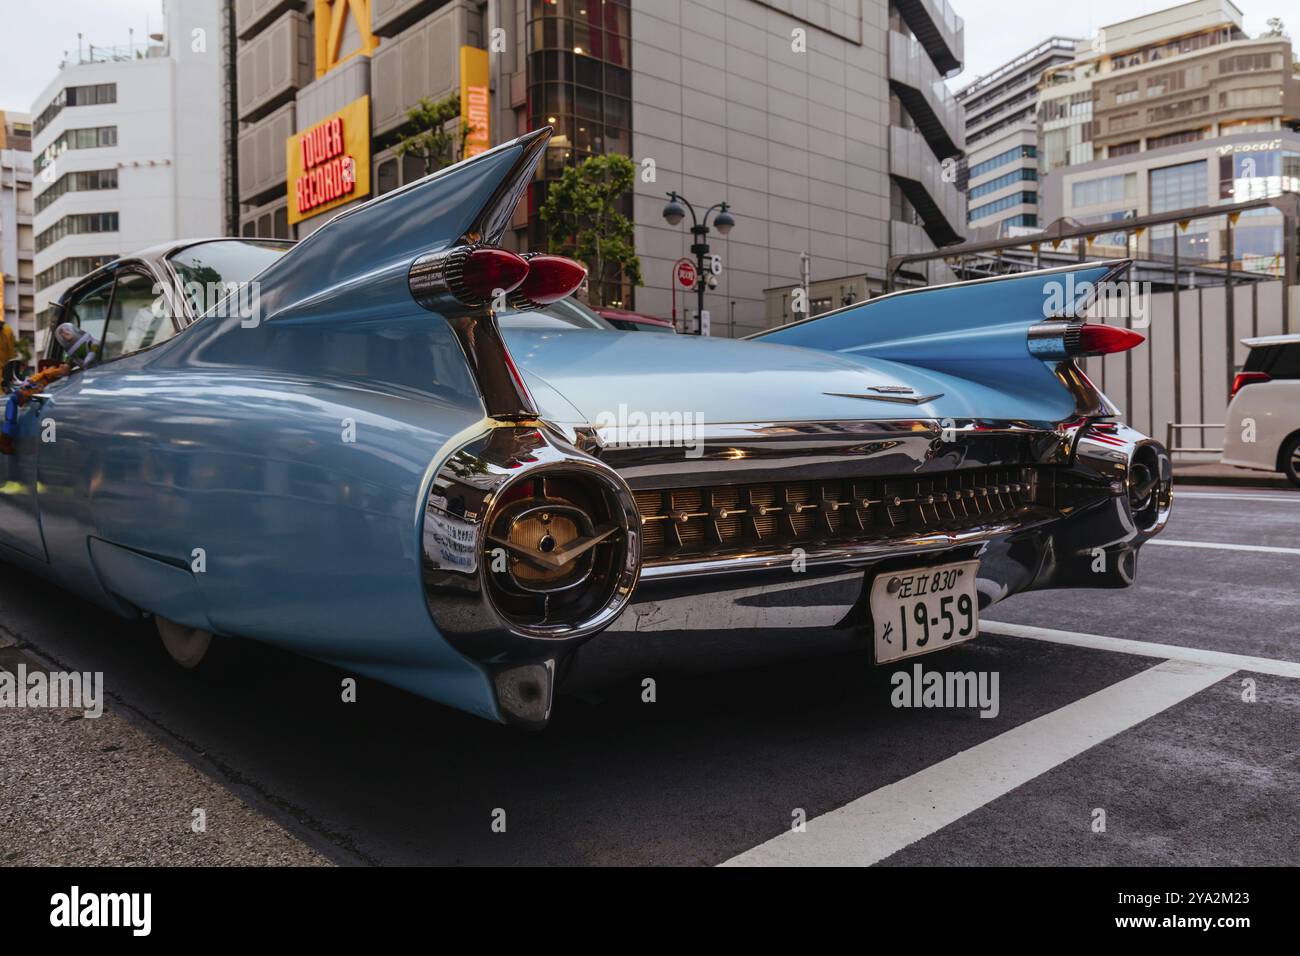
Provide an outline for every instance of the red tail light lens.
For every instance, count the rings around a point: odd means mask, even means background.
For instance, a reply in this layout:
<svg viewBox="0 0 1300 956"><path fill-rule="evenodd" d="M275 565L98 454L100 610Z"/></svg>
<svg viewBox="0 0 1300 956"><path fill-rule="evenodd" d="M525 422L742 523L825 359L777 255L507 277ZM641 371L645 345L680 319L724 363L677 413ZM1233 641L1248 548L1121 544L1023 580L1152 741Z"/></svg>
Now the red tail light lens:
<svg viewBox="0 0 1300 956"><path fill-rule="evenodd" d="M534 253L525 256L529 270L527 277L510 298L511 307L523 309L533 308L558 301L570 295L579 288L588 272L581 263L565 257Z"/></svg>
<svg viewBox="0 0 1300 956"><path fill-rule="evenodd" d="M1119 327L1095 324L1084 324L1078 328L1079 353L1086 355L1100 355L1126 351L1136 347L1145 341L1145 336L1132 330Z"/></svg>
<svg viewBox="0 0 1300 956"><path fill-rule="evenodd" d="M1267 382L1271 380L1271 376L1263 372L1240 372L1234 377L1229 396L1230 400L1245 386L1251 384Z"/></svg>
<svg viewBox="0 0 1300 956"><path fill-rule="evenodd" d="M502 293L509 294L523 282L528 273L528 264L520 255L494 247L478 247L463 245L422 256L412 264L408 277L408 285L415 300L432 311L471 309L479 309L490 306L495 298Z"/></svg>
<svg viewBox="0 0 1300 956"><path fill-rule="evenodd" d="M489 300L501 292L510 293L525 281L529 273L529 264L521 257L506 250L485 247L472 250L465 259L461 274L461 282L466 291L479 299Z"/></svg>

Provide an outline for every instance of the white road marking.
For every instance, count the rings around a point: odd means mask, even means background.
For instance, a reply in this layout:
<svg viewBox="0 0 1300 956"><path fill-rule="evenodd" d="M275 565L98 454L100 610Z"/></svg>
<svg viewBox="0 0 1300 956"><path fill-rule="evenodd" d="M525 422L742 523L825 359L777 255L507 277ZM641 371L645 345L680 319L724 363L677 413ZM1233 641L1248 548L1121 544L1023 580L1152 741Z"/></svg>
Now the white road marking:
<svg viewBox="0 0 1300 956"><path fill-rule="evenodd" d="M1268 553L1300 555L1300 548L1237 544L1218 542L1172 540L1161 537L1148 540L1145 545L1222 550Z"/></svg>
<svg viewBox="0 0 1300 956"><path fill-rule="evenodd" d="M995 621L981 620L981 631L1080 647L1213 666L1219 666L1289 678L1300 679L1300 662L1295 662L1168 644L1141 641Z"/></svg>
<svg viewBox="0 0 1300 956"><path fill-rule="evenodd" d="M1236 501L1253 501L1284 502L1300 504L1300 492L1289 495L1255 494L1222 494L1174 491L1175 497L1178 501L1185 498Z"/></svg>
<svg viewBox="0 0 1300 956"><path fill-rule="evenodd" d="M807 822L806 832L786 832L727 861L722 865L798 865L857 866L873 864L926 837L1092 747L1152 717L1233 674L1234 668L1182 661L1167 661L993 738Z"/></svg>

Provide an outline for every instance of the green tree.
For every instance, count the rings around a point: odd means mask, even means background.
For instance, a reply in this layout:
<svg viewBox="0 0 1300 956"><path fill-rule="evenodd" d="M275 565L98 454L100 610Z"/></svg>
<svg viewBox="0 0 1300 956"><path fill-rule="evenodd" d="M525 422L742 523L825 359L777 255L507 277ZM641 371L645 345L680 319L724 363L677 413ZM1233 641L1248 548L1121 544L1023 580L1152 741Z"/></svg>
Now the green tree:
<svg viewBox="0 0 1300 956"><path fill-rule="evenodd" d="M464 144L470 131L469 124L461 122L449 132L448 125L460 116L460 94L454 94L436 102L423 97L407 112L408 132L397 142L396 153L400 156L413 155L423 161L426 175L452 164L463 154Z"/></svg>
<svg viewBox="0 0 1300 956"><path fill-rule="evenodd" d="M1272 17L1266 20L1267 31L1261 36L1266 37L1286 37L1287 35L1284 22L1279 17Z"/></svg>
<svg viewBox="0 0 1300 956"><path fill-rule="evenodd" d="M588 297L591 305L602 306L610 304L611 292L625 281L636 287L642 284L639 258L635 252L633 223L618 210L620 199L632 191L638 167L630 158L617 154L589 157L576 167L566 168L560 181L552 184L539 215L546 225L547 251L569 255L584 263L589 271Z"/></svg>

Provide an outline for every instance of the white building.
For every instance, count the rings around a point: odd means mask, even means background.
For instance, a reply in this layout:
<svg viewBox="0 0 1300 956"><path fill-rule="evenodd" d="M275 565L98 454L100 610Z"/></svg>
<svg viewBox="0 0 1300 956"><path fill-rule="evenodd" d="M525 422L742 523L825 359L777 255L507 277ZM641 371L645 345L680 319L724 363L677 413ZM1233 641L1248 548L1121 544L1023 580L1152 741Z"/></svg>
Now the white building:
<svg viewBox="0 0 1300 956"><path fill-rule="evenodd" d="M32 220L33 216L30 119L26 114L0 111L0 285L3 301L3 320L18 335L31 340L34 334L33 281L34 277Z"/></svg>
<svg viewBox="0 0 1300 956"><path fill-rule="evenodd" d="M955 96L965 109L968 239L985 239L1014 234L1017 228L1031 229L1040 227L1038 208L1037 111L1039 82L1045 69L1072 61L1079 41L1071 38L1051 37L995 70L976 79Z"/></svg>
<svg viewBox="0 0 1300 956"><path fill-rule="evenodd" d="M33 104L35 292L38 327L47 308L68 286L104 262L143 247L180 238L222 235L222 6L212 0L163 0L164 31L133 47L84 47L66 63Z"/></svg>

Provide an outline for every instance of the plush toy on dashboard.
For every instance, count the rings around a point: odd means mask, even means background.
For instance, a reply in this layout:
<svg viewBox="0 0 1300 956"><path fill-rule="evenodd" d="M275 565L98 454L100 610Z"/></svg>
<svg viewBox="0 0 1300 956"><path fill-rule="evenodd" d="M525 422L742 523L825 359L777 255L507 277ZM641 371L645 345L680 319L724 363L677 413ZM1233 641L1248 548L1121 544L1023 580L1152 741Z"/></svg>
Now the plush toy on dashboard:
<svg viewBox="0 0 1300 956"><path fill-rule="evenodd" d="M3 421L0 425L0 454L11 455L15 452L15 440L18 434L18 413L21 407L27 404L32 396L44 390L47 386L68 376L76 368L87 368L94 364L98 357L93 336L83 331L72 323L64 322L55 329L56 338L65 351L66 361L62 364L43 369L15 386L6 402Z"/></svg>

